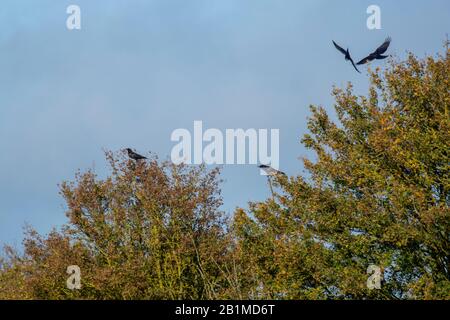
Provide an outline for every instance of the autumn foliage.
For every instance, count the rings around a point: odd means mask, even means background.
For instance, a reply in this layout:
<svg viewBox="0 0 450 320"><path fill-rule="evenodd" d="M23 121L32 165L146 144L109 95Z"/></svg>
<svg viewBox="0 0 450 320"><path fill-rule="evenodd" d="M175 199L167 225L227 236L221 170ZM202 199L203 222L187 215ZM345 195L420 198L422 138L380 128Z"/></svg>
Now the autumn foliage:
<svg viewBox="0 0 450 320"><path fill-rule="evenodd" d="M449 108L450 104L449 80L450 62L448 48L444 56L430 57L422 60L410 55L405 62L392 62L385 72L377 70L371 73L371 84L367 96L356 96L350 84L344 89L334 89L336 115L329 115L323 107L313 106L308 124L310 133L301 139L304 145L316 153L316 161L303 159L309 176L280 177L275 180L276 195L263 202L250 203L248 209L238 209L229 221L221 210L220 181L219 170L202 167L179 166L153 158L147 161L130 161L121 153L106 153L112 173L102 180L92 171L77 174L75 181L61 183L61 193L67 204L68 225L43 237L29 228L25 236L23 254L7 247L0 262L0 299L331 299L450 299L450 210L449 146L450 136ZM82 289L70 291L66 286L66 267L77 264L82 271ZM383 278L380 289L368 289L368 265L380 266Z"/></svg>
<svg viewBox="0 0 450 320"><path fill-rule="evenodd" d="M241 210L236 214L235 222L244 264L253 266L247 273L256 279L254 285L261 283L261 295L266 298L318 298L353 299L366 298L377 299L414 298L419 299L450 298L450 272L449 268L450 246L449 232L450 222L449 145L450 137L449 108L450 102L449 81L450 59L448 54L436 60L431 57L422 62L411 55L405 63L393 64L382 77L378 71L372 74L370 91L367 97L353 95L351 84L346 90L334 89L338 123L333 122L323 108L313 106L309 124L310 134L302 138L305 146L314 150L318 158L316 162L304 160L311 177L294 177L287 181L279 181L282 191L276 200L253 204L249 212ZM384 280L380 290L368 290L366 283L368 266L373 264L382 268Z"/></svg>

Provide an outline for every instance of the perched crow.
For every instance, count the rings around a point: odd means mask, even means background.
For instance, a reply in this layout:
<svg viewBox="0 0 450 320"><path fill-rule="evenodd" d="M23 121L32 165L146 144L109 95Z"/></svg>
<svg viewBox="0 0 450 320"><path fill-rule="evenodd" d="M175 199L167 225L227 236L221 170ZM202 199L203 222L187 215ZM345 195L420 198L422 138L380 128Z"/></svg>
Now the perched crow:
<svg viewBox="0 0 450 320"><path fill-rule="evenodd" d="M147 158L133 151L129 148L126 148L126 150L128 153L129 158L133 159L134 160L139 161L137 160L147 159Z"/></svg>
<svg viewBox="0 0 450 320"><path fill-rule="evenodd" d="M341 53L345 55L345 59L346 61L350 61L357 72L360 73L360 72L357 68L353 60L350 55L349 50L350 49L345 50L333 41L333 43L337 50L341 52Z"/></svg>
<svg viewBox="0 0 450 320"><path fill-rule="evenodd" d="M391 42L391 38L389 36L382 45L378 47L375 51L368 56L363 59L356 64L358 65L362 65L367 63L376 59L380 59L378 60L384 59L388 57L387 55L383 55L387 50Z"/></svg>
<svg viewBox="0 0 450 320"><path fill-rule="evenodd" d="M287 175L283 172L275 169L269 166L265 165L259 165L258 167L264 171L268 176L277 176L281 175L285 176Z"/></svg>

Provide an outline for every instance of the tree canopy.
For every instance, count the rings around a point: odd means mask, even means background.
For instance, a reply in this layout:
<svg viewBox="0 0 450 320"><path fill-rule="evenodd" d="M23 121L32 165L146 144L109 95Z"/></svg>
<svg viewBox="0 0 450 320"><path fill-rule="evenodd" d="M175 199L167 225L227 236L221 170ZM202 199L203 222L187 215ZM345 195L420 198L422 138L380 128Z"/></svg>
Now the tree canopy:
<svg viewBox="0 0 450 320"><path fill-rule="evenodd" d="M391 61L385 72L378 69L370 73L370 84L367 96L356 96L350 83L345 89L334 88L336 120L321 106L312 106L308 126L310 133L303 137L302 143L317 154L315 160L303 159L308 176L274 177L275 195L265 201L249 203L249 208L239 208L229 220L221 209L220 178L219 169L178 165L152 158L146 161L127 160L124 153L106 153L112 172L106 179L100 179L93 171L79 172L73 182L63 182L60 188L67 205L68 225L42 236L29 227L25 235L23 254L7 246L0 261L0 299L336 299L450 299L450 210L449 148L450 134L449 109L450 103L449 82L450 60L448 47L445 54L420 59L411 54L402 62ZM69 290L66 286L68 265L79 265L81 272L81 290ZM369 265L379 266L382 277L380 290L367 287Z"/></svg>
<svg viewBox="0 0 450 320"><path fill-rule="evenodd" d="M332 121L323 107L311 106L310 131L302 140L305 146L315 151L317 161L303 160L310 177L293 177L288 180L278 181L282 191L274 201L270 199L263 203L255 203L248 212L241 210L236 214L235 225L244 263L253 266L248 273L256 279L254 285L261 283L261 294L268 298L377 298L381 299L410 298L422 299L449 298L450 286L449 259L450 255L449 168L449 144L450 138L449 115L450 96L449 91L449 50L445 56L420 60L411 54L404 63L393 63L383 74L378 69L371 74L371 84L368 96L355 96L350 83L346 89L334 89L338 122ZM384 279L380 290L369 290L366 285L367 269L371 264L381 267Z"/></svg>

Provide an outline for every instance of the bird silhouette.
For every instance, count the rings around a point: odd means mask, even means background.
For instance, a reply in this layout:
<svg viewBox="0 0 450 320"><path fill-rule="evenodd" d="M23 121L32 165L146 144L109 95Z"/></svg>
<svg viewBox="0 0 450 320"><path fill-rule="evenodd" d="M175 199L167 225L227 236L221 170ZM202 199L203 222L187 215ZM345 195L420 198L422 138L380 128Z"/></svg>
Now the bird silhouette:
<svg viewBox="0 0 450 320"><path fill-rule="evenodd" d="M357 72L360 73L360 72L356 66L352 58L351 57L348 47L347 50L346 50L341 47L333 40L334 41L332 41L337 50L344 54L345 58L346 61L350 61Z"/></svg>
<svg viewBox="0 0 450 320"><path fill-rule="evenodd" d="M388 57L387 55L383 55L387 50L390 44L392 39L389 37L388 37L381 46L380 46L372 53L357 63L357 65L362 65L367 63L376 59L380 60L384 59Z"/></svg>
<svg viewBox="0 0 450 320"><path fill-rule="evenodd" d="M275 169L269 166L265 165L259 165L258 167L264 171L268 176L277 176L281 175L285 176L287 175L283 172Z"/></svg>
<svg viewBox="0 0 450 320"><path fill-rule="evenodd" d="M126 150L130 159L132 159L136 161L140 160L147 159L147 158L135 152L129 148L126 148Z"/></svg>

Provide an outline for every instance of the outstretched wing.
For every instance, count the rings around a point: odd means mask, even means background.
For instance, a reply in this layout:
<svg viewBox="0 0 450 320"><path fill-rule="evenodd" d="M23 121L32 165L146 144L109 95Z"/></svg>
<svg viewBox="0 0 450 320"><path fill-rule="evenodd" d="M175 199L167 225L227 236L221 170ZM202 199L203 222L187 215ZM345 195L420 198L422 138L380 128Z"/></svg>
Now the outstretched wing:
<svg viewBox="0 0 450 320"><path fill-rule="evenodd" d="M266 165L259 165L258 167L264 171L268 176L278 176L282 175L285 176L287 175L283 172Z"/></svg>
<svg viewBox="0 0 450 320"><path fill-rule="evenodd" d="M390 44L392 39L389 36L382 45L376 49L375 54L380 55L386 52Z"/></svg>
<svg viewBox="0 0 450 320"><path fill-rule="evenodd" d="M366 57L357 63L357 65L362 65L367 63L373 60L374 60L374 59L373 55L370 55Z"/></svg>
<svg viewBox="0 0 450 320"><path fill-rule="evenodd" d="M347 52L344 49L334 42L334 40L332 41L337 50L339 50L342 54L346 55Z"/></svg>
<svg viewBox="0 0 450 320"><path fill-rule="evenodd" d="M356 66L352 58L350 58L350 60L353 66L358 73L361 73Z"/></svg>

